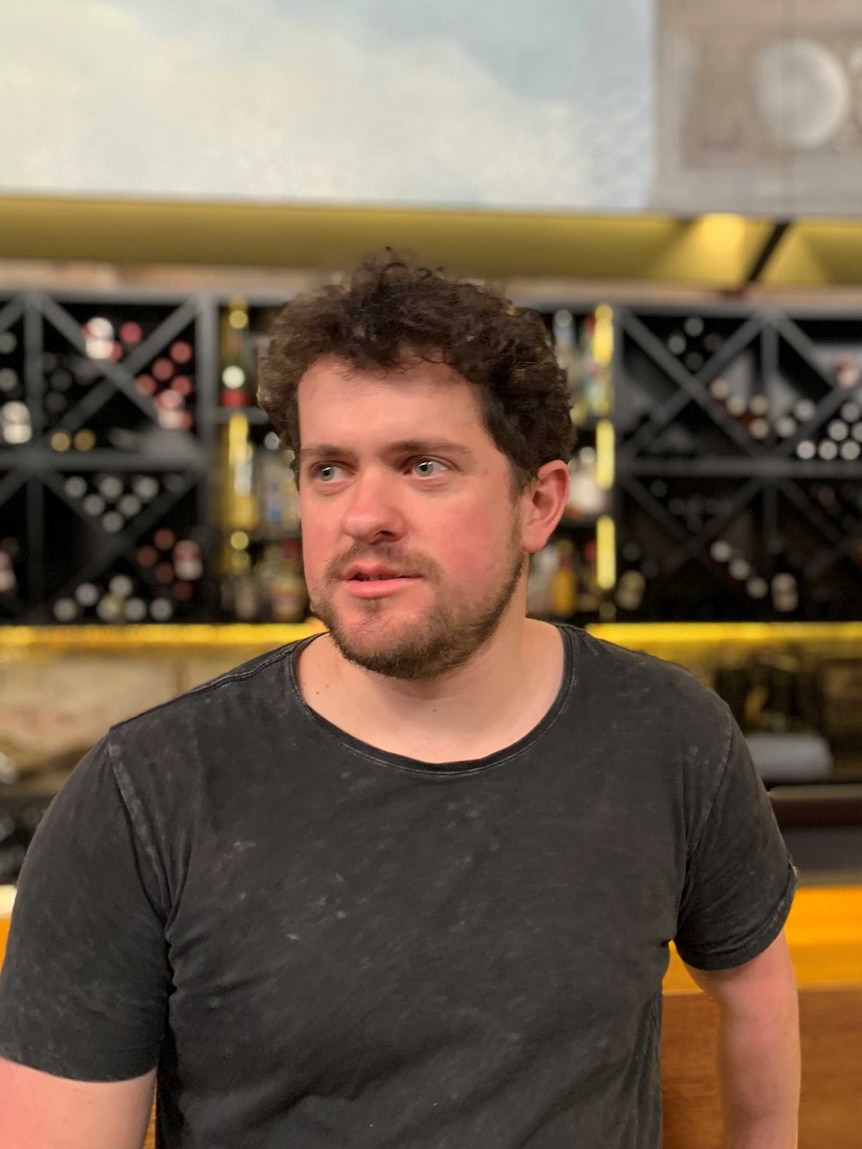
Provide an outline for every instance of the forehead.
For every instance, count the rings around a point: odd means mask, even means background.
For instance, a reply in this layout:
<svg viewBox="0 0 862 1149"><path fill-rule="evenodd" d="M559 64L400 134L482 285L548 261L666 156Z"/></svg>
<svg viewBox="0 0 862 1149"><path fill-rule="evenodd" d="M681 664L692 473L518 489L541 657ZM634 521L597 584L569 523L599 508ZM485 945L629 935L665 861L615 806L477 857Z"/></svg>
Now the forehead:
<svg viewBox="0 0 862 1149"><path fill-rule="evenodd" d="M303 375L298 388L298 406L301 438L304 442L325 432L328 440L336 430L353 438L369 440L390 435L403 436L406 431L415 432L418 426L425 434L444 428L473 438L487 436L478 389L444 363L417 361L393 370L362 370L332 355L317 360Z"/></svg>

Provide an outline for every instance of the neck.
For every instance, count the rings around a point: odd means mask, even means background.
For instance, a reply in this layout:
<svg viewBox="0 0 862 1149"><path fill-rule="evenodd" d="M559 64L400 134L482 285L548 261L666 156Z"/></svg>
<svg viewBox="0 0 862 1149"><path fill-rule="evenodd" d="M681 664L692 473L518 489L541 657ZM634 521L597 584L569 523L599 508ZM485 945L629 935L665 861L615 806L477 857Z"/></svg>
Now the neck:
<svg viewBox="0 0 862 1149"><path fill-rule="evenodd" d="M381 747L433 762L479 757L518 739L540 720L557 694L562 671L562 645L556 628L524 617L522 605L519 613L507 612L494 634L465 665L431 680L401 680L377 674L345 660L328 636L316 640L316 669L300 676L301 689L309 704L340 726Z"/></svg>

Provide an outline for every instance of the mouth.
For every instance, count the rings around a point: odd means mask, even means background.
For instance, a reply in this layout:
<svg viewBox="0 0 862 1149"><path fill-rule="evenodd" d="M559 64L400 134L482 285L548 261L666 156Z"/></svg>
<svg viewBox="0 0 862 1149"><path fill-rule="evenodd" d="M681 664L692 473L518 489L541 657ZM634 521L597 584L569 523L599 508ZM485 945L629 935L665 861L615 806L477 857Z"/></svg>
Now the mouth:
<svg viewBox="0 0 862 1149"><path fill-rule="evenodd" d="M354 569L349 570L344 580L349 593L360 598L382 597L402 590L419 581L419 576L385 569Z"/></svg>
<svg viewBox="0 0 862 1149"><path fill-rule="evenodd" d="M399 579L411 578L416 576L400 574L390 573L368 574L358 573L348 577L348 581L368 582L381 581L389 581Z"/></svg>

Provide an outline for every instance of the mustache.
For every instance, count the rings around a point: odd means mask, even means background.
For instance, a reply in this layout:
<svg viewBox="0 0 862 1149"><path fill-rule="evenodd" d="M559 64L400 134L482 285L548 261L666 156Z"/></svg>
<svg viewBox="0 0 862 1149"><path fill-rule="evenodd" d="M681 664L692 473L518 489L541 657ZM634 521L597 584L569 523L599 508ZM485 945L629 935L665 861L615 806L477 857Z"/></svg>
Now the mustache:
<svg viewBox="0 0 862 1149"><path fill-rule="evenodd" d="M365 561L392 567L403 574L433 578L438 574L439 569L436 563L424 556L415 555L385 544L381 544L370 547L359 544L350 548L345 554L334 557L327 562L324 568L324 578L331 580L342 579L353 564Z"/></svg>

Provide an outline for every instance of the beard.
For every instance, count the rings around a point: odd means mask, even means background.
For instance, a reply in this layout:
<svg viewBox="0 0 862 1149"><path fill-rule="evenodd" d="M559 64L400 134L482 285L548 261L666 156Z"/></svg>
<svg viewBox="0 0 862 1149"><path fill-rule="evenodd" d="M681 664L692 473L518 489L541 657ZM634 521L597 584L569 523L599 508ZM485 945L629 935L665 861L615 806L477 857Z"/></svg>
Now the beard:
<svg viewBox="0 0 862 1149"><path fill-rule="evenodd" d="M518 587L526 562L523 552L513 538L513 544L491 585L486 585L480 598L471 598L466 594L454 594L447 600L442 597L440 572L436 565L425 560L421 563L404 559L384 544L376 548L356 547L347 555L327 565L323 585L332 587L351 563L370 557L420 575L439 590L434 605L420 616L398 624L386 622L385 614L392 606L384 599L356 600L366 619L354 625L345 625L333 601L333 594L325 590L316 596L311 606L314 614L327 628L336 647L345 659L370 671L393 678L413 681L433 679L465 665L494 634Z"/></svg>

